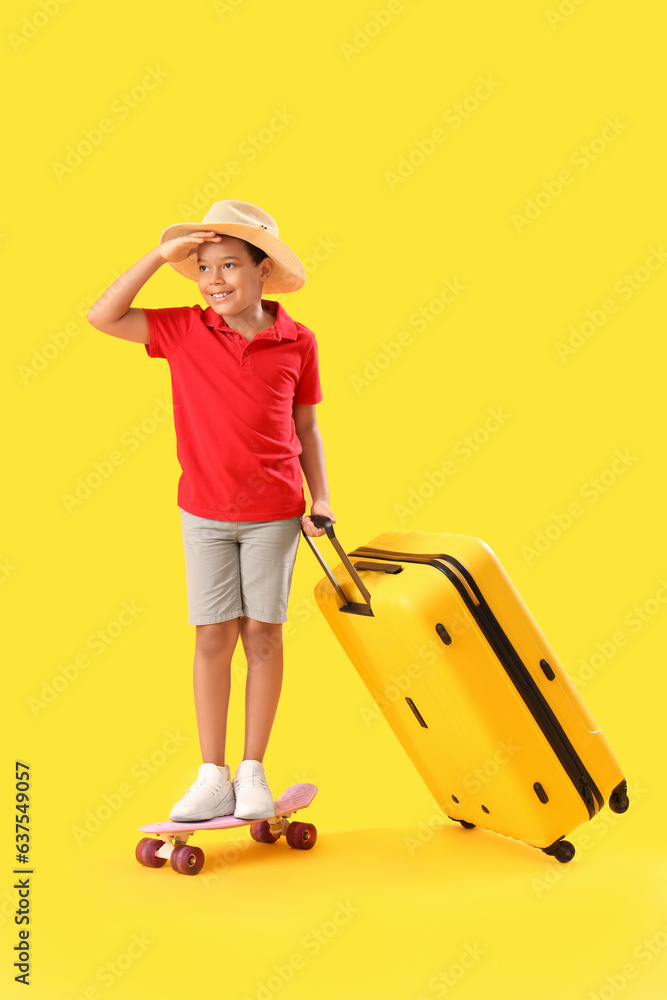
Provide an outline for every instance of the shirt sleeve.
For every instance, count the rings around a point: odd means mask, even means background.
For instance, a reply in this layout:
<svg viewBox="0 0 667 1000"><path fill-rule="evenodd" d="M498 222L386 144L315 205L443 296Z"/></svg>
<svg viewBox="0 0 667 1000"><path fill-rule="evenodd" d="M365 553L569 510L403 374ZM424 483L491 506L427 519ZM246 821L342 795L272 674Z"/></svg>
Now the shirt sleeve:
<svg viewBox="0 0 667 1000"><path fill-rule="evenodd" d="M154 358L167 358L190 331L193 314L192 306L149 309L144 309L148 325L149 343L144 345L148 356Z"/></svg>
<svg viewBox="0 0 667 1000"><path fill-rule="evenodd" d="M311 347L305 359L302 371L294 393L293 402L299 404L317 404L323 399L319 375L317 342L313 336Z"/></svg>

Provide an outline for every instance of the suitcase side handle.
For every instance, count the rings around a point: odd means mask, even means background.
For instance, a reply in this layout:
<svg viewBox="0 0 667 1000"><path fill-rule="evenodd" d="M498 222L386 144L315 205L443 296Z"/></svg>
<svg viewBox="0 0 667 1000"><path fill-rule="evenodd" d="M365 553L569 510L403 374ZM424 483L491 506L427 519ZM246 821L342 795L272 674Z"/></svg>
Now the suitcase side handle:
<svg viewBox="0 0 667 1000"><path fill-rule="evenodd" d="M337 553L364 599L364 603L353 602L349 600L315 544L313 538L307 535L302 524L301 531L335 590L343 602L343 606L338 610L372 615L370 600L370 594L336 536L331 519L324 515L309 515L314 525L319 528L324 528Z"/></svg>

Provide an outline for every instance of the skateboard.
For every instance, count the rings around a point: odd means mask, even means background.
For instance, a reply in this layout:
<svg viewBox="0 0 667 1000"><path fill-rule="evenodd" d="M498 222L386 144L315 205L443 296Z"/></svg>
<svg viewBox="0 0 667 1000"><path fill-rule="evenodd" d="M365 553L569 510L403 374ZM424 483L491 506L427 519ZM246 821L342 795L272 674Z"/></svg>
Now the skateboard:
<svg viewBox="0 0 667 1000"><path fill-rule="evenodd" d="M229 815L206 820L183 822L168 821L149 824L139 827L140 832L159 835L142 838L137 845L135 855L138 862L146 867L159 868L169 860L172 869L178 873L195 875L202 869L204 862L204 852L198 846L188 846L187 842L192 833L201 830L215 830L235 828L250 824L250 835L256 842L274 843L284 835L289 846L296 849L310 850L317 840L317 830L313 824L287 821L291 814L310 805L318 790L317 785L306 783L290 785L275 803L275 816L267 820L248 820Z"/></svg>

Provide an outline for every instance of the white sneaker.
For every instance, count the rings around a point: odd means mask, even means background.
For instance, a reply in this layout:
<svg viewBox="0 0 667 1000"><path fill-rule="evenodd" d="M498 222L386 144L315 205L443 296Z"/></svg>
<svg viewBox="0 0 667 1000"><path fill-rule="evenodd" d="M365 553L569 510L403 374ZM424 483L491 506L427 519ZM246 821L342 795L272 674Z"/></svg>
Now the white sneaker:
<svg viewBox="0 0 667 1000"><path fill-rule="evenodd" d="M186 822L210 819L233 814L235 806L235 797L231 779L230 769L228 765L221 766L211 763L202 763L199 768L197 778L184 795L174 806L169 816L170 821Z"/></svg>
<svg viewBox="0 0 667 1000"><path fill-rule="evenodd" d="M249 759L241 762L238 767L233 782L233 786L236 797L236 806L234 814L237 818L255 820L271 818L276 814L273 799L266 780L263 764L257 760Z"/></svg>

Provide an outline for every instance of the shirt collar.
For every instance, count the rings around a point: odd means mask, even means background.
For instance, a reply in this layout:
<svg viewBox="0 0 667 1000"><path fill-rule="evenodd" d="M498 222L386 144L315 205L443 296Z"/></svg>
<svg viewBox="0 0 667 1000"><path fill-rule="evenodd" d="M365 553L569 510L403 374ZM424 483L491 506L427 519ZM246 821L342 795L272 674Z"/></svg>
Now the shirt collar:
<svg viewBox="0 0 667 1000"><path fill-rule="evenodd" d="M297 339L296 324L277 300L262 299L262 306L270 310L275 315L275 321L272 326L251 339L260 337L291 340ZM225 332L231 329L224 321L222 317L211 307L207 307L202 313L201 317L204 323L212 330L219 332Z"/></svg>

